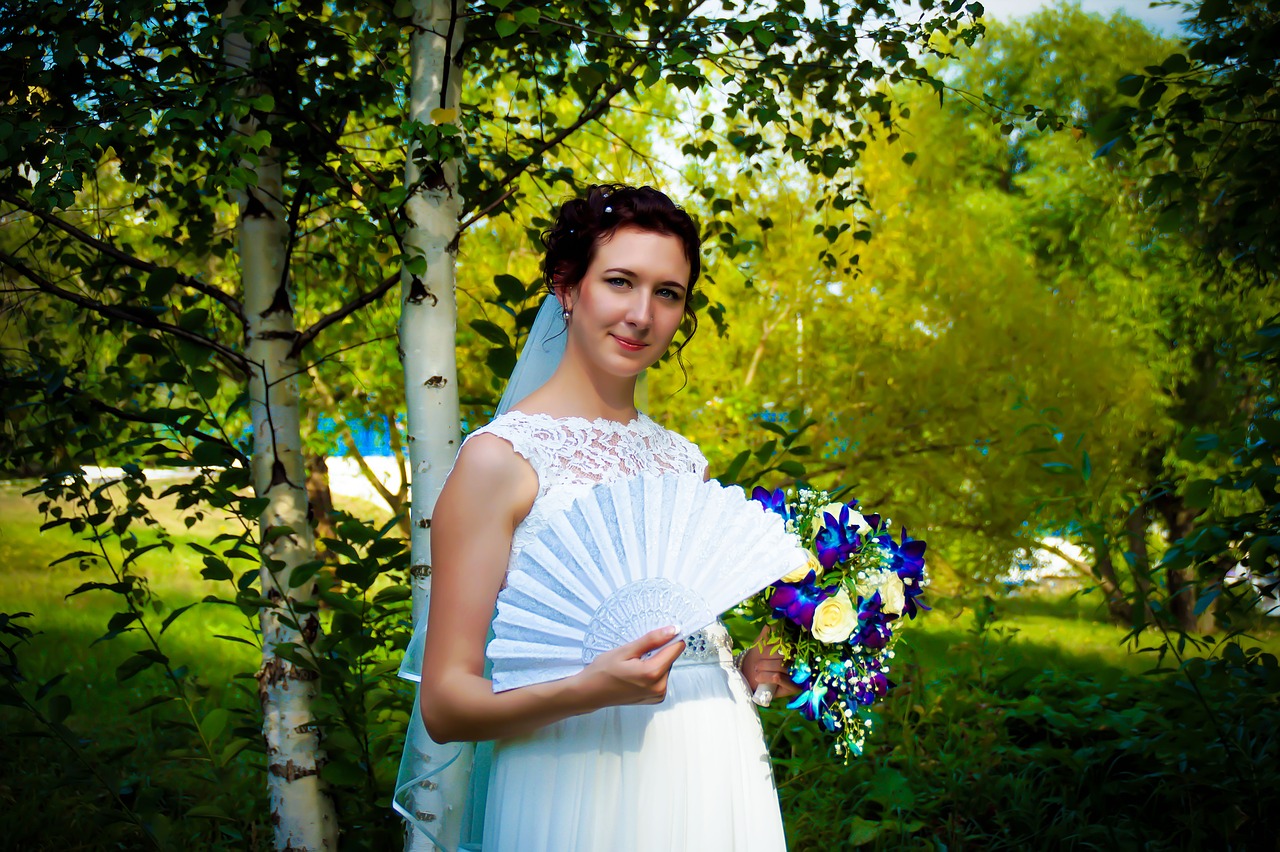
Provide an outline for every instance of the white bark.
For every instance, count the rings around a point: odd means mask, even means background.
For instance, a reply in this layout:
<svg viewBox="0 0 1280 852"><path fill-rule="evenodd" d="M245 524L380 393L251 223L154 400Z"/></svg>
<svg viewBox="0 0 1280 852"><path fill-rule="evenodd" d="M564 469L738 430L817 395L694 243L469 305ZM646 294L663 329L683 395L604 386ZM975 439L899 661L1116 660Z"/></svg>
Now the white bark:
<svg viewBox="0 0 1280 852"><path fill-rule="evenodd" d="M411 563L414 620L418 630L424 627L431 587L430 529L435 503L458 450L460 433L455 347L456 318L455 265L457 248L454 243L461 206L457 191L457 160L415 162L416 151L410 148L405 179L412 191L405 205L410 225L404 239L406 256L426 260L425 272L416 276L407 266L402 272L401 315L399 331L400 353L403 363L412 493ZM462 39L463 23L450 0L414 0L414 31L411 37L411 79L409 120L426 124L456 122L462 70L453 62ZM434 789L421 789L412 809L429 822L435 835L450 849L457 847L472 756L469 748L435 780ZM431 850L430 841L410 830L406 849ZM440 748L439 755L452 754L453 749Z"/></svg>
<svg viewBox="0 0 1280 852"><path fill-rule="evenodd" d="M236 194L239 207L239 248L246 326L246 354L252 366L249 397L253 431L252 471L255 493L269 501L259 521L264 542L272 531L285 526L292 531L262 546L261 593L276 604L260 611L264 655L258 678L268 763L267 781L277 850L337 850L336 811L318 774L325 759L311 707L319 686L314 673L277 656L277 648L286 642L301 646L315 640L319 627L315 614L290 613L290 602L311 599L312 586L292 589L288 578L294 568L315 558L315 546L308 520L296 360L288 354L297 334L286 272L287 224L282 202L283 176L277 150L268 147L255 164L247 159L241 164L257 173L257 186ZM249 69L253 49L235 25L244 0L232 0L225 11L225 57L229 67ZM259 129L259 121L252 116L234 123L232 133L250 135ZM303 630L295 630L280 622L281 615L294 616ZM247 94L258 94L260 90L247 84Z"/></svg>

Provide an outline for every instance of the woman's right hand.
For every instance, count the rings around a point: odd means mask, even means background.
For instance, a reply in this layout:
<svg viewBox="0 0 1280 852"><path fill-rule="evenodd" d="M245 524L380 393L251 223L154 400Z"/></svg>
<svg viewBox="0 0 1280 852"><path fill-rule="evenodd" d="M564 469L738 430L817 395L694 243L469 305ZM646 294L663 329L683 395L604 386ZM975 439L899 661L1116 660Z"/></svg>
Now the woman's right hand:
<svg viewBox="0 0 1280 852"><path fill-rule="evenodd" d="M638 639L600 655L578 675L591 705L598 707L639 704L656 704L664 701L670 669L686 647L683 641L675 642L665 648L661 647L677 635L675 626L651 631ZM643 655L656 651L646 660Z"/></svg>

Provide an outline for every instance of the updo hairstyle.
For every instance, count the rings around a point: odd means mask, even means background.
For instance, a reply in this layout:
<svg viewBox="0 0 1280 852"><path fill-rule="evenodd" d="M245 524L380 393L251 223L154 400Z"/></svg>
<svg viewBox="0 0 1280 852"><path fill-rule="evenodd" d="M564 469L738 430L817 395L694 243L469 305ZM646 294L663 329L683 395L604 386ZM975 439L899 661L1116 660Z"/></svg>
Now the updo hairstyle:
<svg viewBox="0 0 1280 852"><path fill-rule="evenodd" d="M649 186L604 185L591 185L583 197L572 199L563 204L554 225L542 233L545 252L543 275L547 288L554 296L558 287L573 287L580 283L594 258L598 247L609 240L619 228L629 227L674 237L680 240L690 267L684 310L688 333L678 349L682 349L697 329L697 317L693 307L694 287L700 273L700 239L697 227L689 215L662 192Z"/></svg>

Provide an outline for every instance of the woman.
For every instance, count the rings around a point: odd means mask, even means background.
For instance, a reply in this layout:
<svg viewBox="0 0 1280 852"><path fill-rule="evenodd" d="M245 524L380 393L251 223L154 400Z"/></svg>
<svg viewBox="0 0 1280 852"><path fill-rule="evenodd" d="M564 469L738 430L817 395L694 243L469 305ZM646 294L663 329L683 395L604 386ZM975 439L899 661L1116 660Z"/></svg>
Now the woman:
<svg viewBox="0 0 1280 852"><path fill-rule="evenodd" d="M435 741L495 740L482 836L485 852L512 850L773 850L785 848L780 816L758 718L748 696L759 682L788 687L780 660L752 649L735 669L726 632L718 624L672 645L675 627L657 630L596 659L577 676L495 694L484 670L486 636L510 558L534 537L546 519L599 482L643 473L706 473L706 462L695 446L639 413L633 403L637 377L665 353L683 319L696 323L690 304L700 267L697 230L688 215L655 189L599 186L563 206L555 226L546 234L545 278L564 318L564 354L547 382L466 440L437 503L433 523L433 583L421 683L421 716Z"/></svg>

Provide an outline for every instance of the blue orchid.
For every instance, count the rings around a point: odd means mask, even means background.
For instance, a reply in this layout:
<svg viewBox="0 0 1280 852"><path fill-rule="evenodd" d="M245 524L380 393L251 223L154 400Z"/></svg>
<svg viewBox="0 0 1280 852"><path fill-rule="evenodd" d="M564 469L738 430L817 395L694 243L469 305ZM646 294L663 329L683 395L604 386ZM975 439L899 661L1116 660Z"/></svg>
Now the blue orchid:
<svg viewBox="0 0 1280 852"><path fill-rule="evenodd" d="M890 557L890 568L903 580L905 600L902 613L913 619L919 610L931 610L923 601L916 601L923 593L923 583L925 575L925 561L924 556L927 545L924 541L910 538L905 527L901 531L901 542L895 542L890 534L877 537L877 542L882 545Z"/></svg>
<svg viewBox="0 0 1280 852"><path fill-rule="evenodd" d="M841 507L840 515L836 517L829 513L824 513L824 524L816 536L815 547L819 561L825 569L829 569L837 563L843 561L860 550L863 544L863 539L857 528L850 526L850 506L856 506L857 500Z"/></svg>
<svg viewBox="0 0 1280 852"><path fill-rule="evenodd" d="M751 499L761 503L765 509L781 516L785 522L794 519L795 515L787 503L785 493L781 488L772 492L760 486L756 486L752 491Z"/></svg>
<svg viewBox="0 0 1280 852"><path fill-rule="evenodd" d="M811 570L805 580L797 584L779 582L775 585L774 590L768 601L774 618L786 618L807 630L812 630L814 613L821 602L838 591L838 586L828 587L817 586L815 575Z"/></svg>
<svg viewBox="0 0 1280 852"><path fill-rule="evenodd" d="M874 651L879 651L885 647L893 633L888 623L896 617L891 613L883 613L881 597L877 590L869 599L859 599L858 612L858 624L849 640Z"/></svg>

